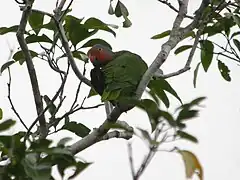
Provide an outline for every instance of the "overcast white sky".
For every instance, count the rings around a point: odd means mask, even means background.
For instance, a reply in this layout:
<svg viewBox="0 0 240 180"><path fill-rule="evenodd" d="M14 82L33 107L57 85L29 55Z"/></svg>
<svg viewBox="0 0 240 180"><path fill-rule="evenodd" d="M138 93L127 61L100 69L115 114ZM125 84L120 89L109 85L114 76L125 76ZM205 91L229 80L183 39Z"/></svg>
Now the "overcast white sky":
<svg viewBox="0 0 240 180"><path fill-rule="evenodd" d="M207 96L208 99L204 102L205 108L202 109L199 117L189 122L187 131L195 135L199 140L199 144L194 144L183 141L176 143L180 148L193 151L198 157L204 168L204 176L206 180L219 179L217 180L235 179L239 179L240 157L240 140L239 142L240 133L239 129L240 125L239 117L240 113L239 88L239 67L234 63L225 60L231 71L232 82L228 83L222 79L217 69L217 62L214 60L206 75L201 68L197 83L197 87L195 90L192 83L193 75L193 71L196 65L201 60L198 53L194 56L193 68L191 71L177 77L168 80L176 90L184 102L188 102L194 98L201 96ZM111 43L114 50L126 49L141 55L149 65L158 53L162 44L167 39L161 40L150 40L151 36L171 28L175 14L169 9L155 0L123 0L129 10L133 26L127 29L120 28L117 32L117 36L115 39L111 34L103 32L96 35L96 37L103 38ZM127 154L127 141L118 139L99 143L78 154L77 156L94 163L78 177L84 180L91 179L114 179L119 180L123 179L127 180L132 178L131 177ZM15 64L12 69L12 97L16 108L29 127L36 115L29 79L25 64L22 66ZM183 162L179 154L159 152L142 177L141 180L153 179L176 180L184 180L185 178ZM102 19L104 22L114 24L121 24L121 20L107 14L109 0L98 1L90 0L75 0L73 4L73 9L72 13L78 17L96 17ZM49 68L46 68L46 64L37 59L34 62L36 66L39 77L39 82L42 94L47 94L51 97L54 94L59 82L58 76L52 74ZM0 12L0 27L18 24L20 19L20 14L18 6L13 1L6 1ZM72 119L83 123L92 128L96 127L104 121L105 116L104 107L98 109L82 112L72 116ZM7 98L7 72L0 76L0 106L4 112L4 118L15 117L9 106ZM134 109L121 117L120 120L127 120L128 123L134 126L150 129L147 119L145 114ZM5 36L0 36L0 65L6 62L9 54L9 50L7 42L13 47L18 48L16 41L15 34ZM183 53L178 56L171 54L163 67L163 72L171 72L180 68L184 65L187 57L187 53ZM133 142L133 149L135 164L138 167L147 149L145 145L136 138L129 141ZM34 8L39 8L46 11L52 12L55 4L55 0L35 0ZM74 97L71 97L74 93L77 86L76 76L72 75L67 86L68 105ZM191 0L189 7L189 11L194 12L199 2L196 0ZM88 105L99 103L99 98L95 97L87 101ZM23 128L19 122L10 132L13 132ZM172 97L172 108L179 106L178 102ZM60 136L51 136L57 140L71 133L65 133ZM84 94L88 94L88 88L83 89ZM82 95L79 99L80 104L83 97ZM79 63L80 68L83 64Z"/></svg>

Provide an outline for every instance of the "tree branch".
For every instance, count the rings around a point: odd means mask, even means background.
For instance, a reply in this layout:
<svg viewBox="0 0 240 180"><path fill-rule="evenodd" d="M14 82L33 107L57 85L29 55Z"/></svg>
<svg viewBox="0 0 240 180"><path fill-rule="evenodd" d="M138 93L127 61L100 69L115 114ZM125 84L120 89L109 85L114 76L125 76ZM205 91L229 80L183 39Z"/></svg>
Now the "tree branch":
<svg viewBox="0 0 240 180"><path fill-rule="evenodd" d="M159 53L153 62L145 73L142 79L139 84L136 92L136 96L137 98L141 98L142 95L150 80L154 74L161 66L164 63L168 56L170 52L178 43L183 37L184 35L184 33L179 31L180 27L181 24L186 14L187 14L188 0L182 0L180 4L179 2L180 7L179 8L179 12L173 24L173 27L168 41L162 45L161 51Z"/></svg>
<svg viewBox="0 0 240 180"><path fill-rule="evenodd" d="M54 12L55 12L54 19L56 25L59 32L60 37L62 44L67 56L71 66L76 76L87 85L91 87L91 82L86 77L82 75L77 66L74 59L70 48L68 43L68 39L67 39L61 20L60 22L61 15L60 10L61 12L61 8L58 7ZM64 0L62 0L63 3ZM62 4L61 2L60 5Z"/></svg>
<svg viewBox="0 0 240 180"><path fill-rule="evenodd" d="M78 141L69 147L70 152L74 154L76 154L81 151L85 149L99 141L99 139L107 133L110 128L109 126L109 122L113 123L117 121L122 112L121 111L118 107L115 107L111 113L109 114L107 118L101 126L100 124L100 127L96 129L91 133L82 139Z"/></svg>
<svg viewBox="0 0 240 180"><path fill-rule="evenodd" d="M128 140L132 138L133 133L131 132L126 131L122 132L120 132L116 130L114 131L109 132L100 138L99 137L99 141L108 140L114 138L120 138Z"/></svg>
<svg viewBox="0 0 240 180"><path fill-rule="evenodd" d="M90 80L89 80L84 76L81 73L78 68L76 64L70 48L68 42L67 38L65 34L64 27L63 29L62 23L60 20L62 17L61 11L66 1L67 0L63 0L59 3L61 4L54 10L55 15L53 15L49 13L43 11L37 10L34 9L33 11L46 15L47 15L52 18L53 18L54 21L58 30L58 32L61 38L62 44L67 56L71 66L75 74L78 78L78 79L82 81L87 85L91 87L92 86ZM70 7L69 5L68 8ZM70 3L71 5L71 2Z"/></svg>
<svg viewBox="0 0 240 180"><path fill-rule="evenodd" d="M188 59L184 67L181 69L177 71L166 75L162 75L162 77L166 79L167 78L168 78L179 75L189 70L190 70L190 65L192 61L194 55L198 44L199 42L199 40L203 30L203 25L202 28L201 26L197 32L194 42L193 46L189 54Z"/></svg>
<svg viewBox="0 0 240 180"><path fill-rule="evenodd" d="M108 101L109 102L104 102L106 114L108 116L111 112L113 109L113 108L112 104Z"/></svg>
<svg viewBox="0 0 240 180"><path fill-rule="evenodd" d="M26 4L24 9L22 15L20 23L18 30L16 34L19 44L23 52L26 61L28 72L30 79L32 87L34 97L37 113L39 116L43 110L43 104L40 93L37 77L33 62L32 63L32 58L26 42L24 36L24 34L28 18L31 12L32 4L34 2L27 0L26 0ZM39 118L40 128L40 138L45 138L47 134L46 121L43 113Z"/></svg>
<svg viewBox="0 0 240 180"><path fill-rule="evenodd" d="M194 18L193 22L184 28L181 29L180 26L183 20L187 13L188 0L179 0L179 11L177 16L173 24L173 27L169 38L167 42L162 45L161 50L153 62L145 73L143 77L138 86L136 93L136 98L140 99L147 85L152 77L158 70L167 58L171 50L184 38L185 34L191 31L198 26L202 22L199 22L202 16L204 9L209 5L209 0L203 0ZM110 128L106 125L110 122L116 122L117 118L121 115L122 111L116 106L101 126L95 130L90 134L79 141L75 143L69 148L72 153L75 154L92 145L97 142L99 138L106 134L109 129ZM164 76L165 78L180 74L188 70L189 70L189 66L192 60L192 58L196 48L195 44L190 53L187 63L184 68L174 73L169 74ZM196 38L194 43L198 42L198 38Z"/></svg>
<svg viewBox="0 0 240 180"><path fill-rule="evenodd" d="M187 10L188 0L182 0L184 1L180 3L180 9L173 26L173 29L170 35L168 42L163 45L162 48L161 52L160 52L155 60L149 68L143 77L138 87L137 92L137 98L140 98L146 87L151 78L154 74L156 72L166 59L171 49L175 47L177 43L182 39L180 37L184 38L183 37L183 33L179 35L179 31L180 25L185 16L187 12ZM101 126L93 131L92 133L75 143L69 147L69 150L74 154L75 154L81 151L97 142L98 142L99 137L100 138L106 134L110 128L108 125L110 121L110 123L115 123L123 111L118 107L115 107ZM63 34L62 32L59 34Z"/></svg>

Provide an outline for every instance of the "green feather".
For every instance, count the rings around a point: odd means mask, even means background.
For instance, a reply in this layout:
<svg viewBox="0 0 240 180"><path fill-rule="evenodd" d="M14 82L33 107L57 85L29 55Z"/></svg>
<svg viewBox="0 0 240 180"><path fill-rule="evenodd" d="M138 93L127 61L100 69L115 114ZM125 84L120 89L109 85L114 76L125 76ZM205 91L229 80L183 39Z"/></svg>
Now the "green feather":
<svg viewBox="0 0 240 180"><path fill-rule="evenodd" d="M143 75L147 69L147 64L143 61L141 57L136 54L132 53L128 51L120 51L115 53L114 60L113 60L103 67L102 68L105 78L105 87L101 100L104 101L115 100L119 101L119 100L133 97L135 94L136 89Z"/></svg>

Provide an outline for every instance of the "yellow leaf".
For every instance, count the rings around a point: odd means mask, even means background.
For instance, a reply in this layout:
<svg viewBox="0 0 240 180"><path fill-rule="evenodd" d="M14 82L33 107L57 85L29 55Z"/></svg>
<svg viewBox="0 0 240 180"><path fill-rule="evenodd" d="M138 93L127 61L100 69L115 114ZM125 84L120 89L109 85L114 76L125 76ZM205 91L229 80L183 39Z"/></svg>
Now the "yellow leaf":
<svg viewBox="0 0 240 180"><path fill-rule="evenodd" d="M203 170L201 165L197 158L192 152L184 150L179 150L178 152L180 153L183 159L185 165L186 177L189 178L193 178L191 177L195 174L197 174L200 180L203 180Z"/></svg>

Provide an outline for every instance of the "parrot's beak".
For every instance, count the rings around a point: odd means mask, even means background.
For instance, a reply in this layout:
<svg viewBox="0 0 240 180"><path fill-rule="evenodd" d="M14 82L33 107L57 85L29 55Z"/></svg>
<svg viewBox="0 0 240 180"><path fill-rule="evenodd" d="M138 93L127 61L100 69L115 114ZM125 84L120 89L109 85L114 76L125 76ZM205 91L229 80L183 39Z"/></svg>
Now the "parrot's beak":
<svg viewBox="0 0 240 180"><path fill-rule="evenodd" d="M89 55L89 58L91 62L94 66L99 66L99 63L96 57L96 56Z"/></svg>
<svg viewBox="0 0 240 180"><path fill-rule="evenodd" d="M89 53L88 57L92 63L96 58L96 57L90 54Z"/></svg>

